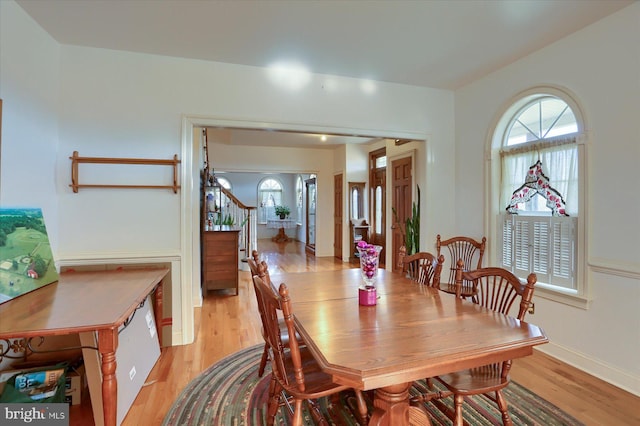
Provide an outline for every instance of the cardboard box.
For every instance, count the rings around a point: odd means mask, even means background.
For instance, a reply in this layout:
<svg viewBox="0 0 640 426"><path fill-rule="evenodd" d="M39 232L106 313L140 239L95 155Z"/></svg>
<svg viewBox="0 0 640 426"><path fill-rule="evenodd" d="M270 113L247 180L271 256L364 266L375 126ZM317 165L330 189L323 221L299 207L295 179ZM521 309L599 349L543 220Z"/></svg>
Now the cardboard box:
<svg viewBox="0 0 640 426"><path fill-rule="evenodd" d="M65 394L65 402L74 405L80 404L82 400L82 395L87 387L87 378L85 372L85 367L82 358L77 358L70 362L66 373ZM5 385L9 378L16 374L35 369L44 369L49 368L52 366L41 365L41 362L35 361L29 362L16 363L13 370L0 371L0 395Z"/></svg>
<svg viewBox="0 0 640 426"><path fill-rule="evenodd" d="M82 395L87 386L87 381L84 364L72 369L70 368L66 375L65 402L66 402L72 405L76 405L81 404L82 399Z"/></svg>

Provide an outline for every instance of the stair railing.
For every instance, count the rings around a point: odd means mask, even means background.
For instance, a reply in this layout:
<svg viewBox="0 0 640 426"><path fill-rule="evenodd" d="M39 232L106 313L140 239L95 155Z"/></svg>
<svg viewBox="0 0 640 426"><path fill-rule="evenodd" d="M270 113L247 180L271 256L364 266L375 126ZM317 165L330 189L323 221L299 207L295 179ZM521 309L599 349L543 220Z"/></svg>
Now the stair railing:
<svg viewBox="0 0 640 426"><path fill-rule="evenodd" d="M244 252L243 258L248 258L253 250L257 250L257 207L247 206L235 197L231 191L221 186L221 191L227 198L227 204L221 207L221 217L224 217L227 221L240 228L239 241L239 248L240 252Z"/></svg>

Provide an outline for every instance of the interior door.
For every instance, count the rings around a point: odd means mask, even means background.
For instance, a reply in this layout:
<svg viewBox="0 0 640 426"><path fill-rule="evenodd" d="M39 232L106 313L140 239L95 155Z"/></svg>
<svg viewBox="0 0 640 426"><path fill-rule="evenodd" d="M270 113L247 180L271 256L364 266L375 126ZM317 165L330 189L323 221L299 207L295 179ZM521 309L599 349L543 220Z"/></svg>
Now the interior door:
<svg viewBox="0 0 640 426"><path fill-rule="evenodd" d="M334 257L342 260L343 252L343 217L344 213L343 208L343 174L334 175Z"/></svg>
<svg viewBox="0 0 640 426"><path fill-rule="evenodd" d="M404 230L406 219L412 215L412 160L410 156L402 159L392 161L391 167L392 169L392 209L396 212L397 216L392 218L392 246L393 250L392 257L393 260L392 271L399 271L398 258L400 246L404 244Z"/></svg>
<svg viewBox="0 0 640 426"><path fill-rule="evenodd" d="M380 267L384 267L385 259L386 227L386 148L370 152L370 174L371 226L370 239L369 243L382 246L383 248L380 255Z"/></svg>

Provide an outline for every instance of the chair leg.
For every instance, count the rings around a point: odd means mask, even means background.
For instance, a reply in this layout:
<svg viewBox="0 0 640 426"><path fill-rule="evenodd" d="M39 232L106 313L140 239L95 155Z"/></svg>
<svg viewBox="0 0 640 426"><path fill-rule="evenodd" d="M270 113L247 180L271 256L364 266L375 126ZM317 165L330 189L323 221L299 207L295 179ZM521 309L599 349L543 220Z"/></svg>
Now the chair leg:
<svg viewBox="0 0 640 426"><path fill-rule="evenodd" d="M512 426L513 424L511 419L508 413L508 406L506 401L500 389L495 392L495 398L502 416L503 424L505 426Z"/></svg>
<svg viewBox="0 0 640 426"><path fill-rule="evenodd" d="M314 421L314 425L330 426L327 420L322 413L320 406L316 400L305 400L309 408L309 411Z"/></svg>
<svg viewBox="0 0 640 426"><path fill-rule="evenodd" d="M266 366L268 359L268 346L265 342L265 344L262 356L259 367L258 376L261 377L263 376Z"/></svg>
<svg viewBox="0 0 640 426"><path fill-rule="evenodd" d="M454 398L455 412L454 417L453 426L463 426L463 417L462 410L464 399L465 398L461 395L455 395Z"/></svg>
<svg viewBox="0 0 640 426"><path fill-rule="evenodd" d="M425 381L428 388L428 389L432 390L433 388L433 380L430 376L429 378L426 378Z"/></svg>
<svg viewBox="0 0 640 426"><path fill-rule="evenodd" d="M359 390L355 390L355 395L361 422L364 426L368 424L368 410L366 402L364 398L363 392Z"/></svg>
<svg viewBox="0 0 640 426"><path fill-rule="evenodd" d="M280 387L273 373L272 375L269 387L269 398L267 412L267 426L273 426L275 422L275 417L278 411L280 404Z"/></svg>
<svg viewBox="0 0 640 426"><path fill-rule="evenodd" d="M293 426L301 426L302 424L302 404L303 400L299 399L295 399L295 406L293 418Z"/></svg>

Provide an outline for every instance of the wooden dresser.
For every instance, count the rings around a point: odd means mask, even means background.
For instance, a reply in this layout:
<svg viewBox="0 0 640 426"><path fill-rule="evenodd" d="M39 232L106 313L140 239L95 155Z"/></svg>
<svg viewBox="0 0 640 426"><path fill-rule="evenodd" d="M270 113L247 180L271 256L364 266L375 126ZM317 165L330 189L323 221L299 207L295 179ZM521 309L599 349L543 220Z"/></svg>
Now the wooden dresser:
<svg viewBox="0 0 640 426"><path fill-rule="evenodd" d="M202 284L204 293L211 290L234 289L237 296L238 292L239 258L239 245L238 247L240 229L230 226L214 226L212 231L204 231L202 234Z"/></svg>

